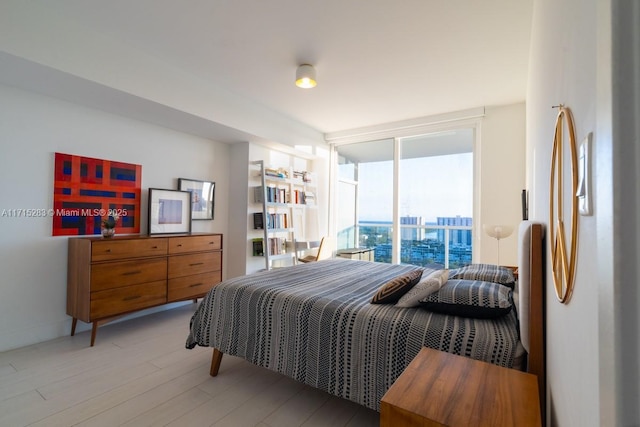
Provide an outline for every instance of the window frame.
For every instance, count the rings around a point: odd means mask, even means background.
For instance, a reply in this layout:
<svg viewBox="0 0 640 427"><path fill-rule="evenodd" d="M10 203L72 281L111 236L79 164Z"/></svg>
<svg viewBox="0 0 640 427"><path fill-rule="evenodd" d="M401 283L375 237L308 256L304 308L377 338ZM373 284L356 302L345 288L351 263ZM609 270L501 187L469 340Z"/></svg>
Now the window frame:
<svg viewBox="0 0 640 427"><path fill-rule="evenodd" d="M479 255L481 230L477 227L481 224L480 192L481 184L481 120L484 115L484 107L466 111L388 124L325 135L325 139L331 145L330 182L330 197L329 201L330 217L329 231L333 235L337 235L337 226L335 213L338 178L338 147L354 143L367 142L384 139L393 139L394 143L393 193L392 256L392 263L397 265L400 261L400 247L401 239L400 214L398 193L399 185L400 140L404 138L463 129L471 129L473 137L472 147L473 159L473 189L472 262L477 262Z"/></svg>

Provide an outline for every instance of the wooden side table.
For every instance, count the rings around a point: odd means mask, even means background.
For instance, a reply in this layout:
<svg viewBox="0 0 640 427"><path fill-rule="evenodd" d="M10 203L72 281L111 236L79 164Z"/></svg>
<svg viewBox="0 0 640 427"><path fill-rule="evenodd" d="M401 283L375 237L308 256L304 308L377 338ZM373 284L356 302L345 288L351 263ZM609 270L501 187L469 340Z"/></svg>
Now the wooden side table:
<svg viewBox="0 0 640 427"><path fill-rule="evenodd" d="M518 278L518 266L503 266L510 269L511 269L513 273L515 279L517 280Z"/></svg>
<svg viewBox="0 0 640 427"><path fill-rule="evenodd" d="M380 406L380 427L401 426L516 426L521 427L532 426L541 427L541 418L537 379L534 375L519 371L427 348L423 348L383 397Z"/></svg>

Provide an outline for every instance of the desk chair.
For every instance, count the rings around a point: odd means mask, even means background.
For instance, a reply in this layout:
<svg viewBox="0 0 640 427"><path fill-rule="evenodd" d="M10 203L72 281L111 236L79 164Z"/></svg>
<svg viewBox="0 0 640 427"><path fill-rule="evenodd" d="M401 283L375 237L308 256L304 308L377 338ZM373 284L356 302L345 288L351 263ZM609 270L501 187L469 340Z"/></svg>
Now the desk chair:
<svg viewBox="0 0 640 427"><path fill-rule="evenodd" d="M305 263L319 261L319 260L331 258L333 254L333 238L329 237L322 237L321 241L316 255L308 255L302 258L299 258L298 261Z"/></svg>

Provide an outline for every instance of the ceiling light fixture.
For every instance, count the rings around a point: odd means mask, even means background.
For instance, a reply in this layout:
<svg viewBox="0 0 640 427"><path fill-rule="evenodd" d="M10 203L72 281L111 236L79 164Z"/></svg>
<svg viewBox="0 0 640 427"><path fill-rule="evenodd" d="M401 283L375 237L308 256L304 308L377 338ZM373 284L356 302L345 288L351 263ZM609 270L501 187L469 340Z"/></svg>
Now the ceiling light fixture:
<svg viewBox="0 0 640 427"><path fill-rule="evenodd" d="M296 77L296 86L303 88L312 88L317 85L316 76L316 72L313 66L308 64L302 64L297 68Z"/></svg>

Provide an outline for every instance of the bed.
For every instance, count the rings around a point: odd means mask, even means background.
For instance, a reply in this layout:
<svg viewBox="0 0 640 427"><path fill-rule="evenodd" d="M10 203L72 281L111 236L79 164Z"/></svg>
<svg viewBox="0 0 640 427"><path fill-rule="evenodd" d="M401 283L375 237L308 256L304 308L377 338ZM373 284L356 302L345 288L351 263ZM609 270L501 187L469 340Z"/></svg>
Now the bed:
<svg viewBox="0 0 640 427"><path fill-rule="evenodd" d="M542 317L537 312L542 309L542 300L537 293L542 290L542 226L525 221L520 228L521 253L519 288L508 296L517 295L518 302L510 300L514 307L502 315L483 318L447 314L426 309L426 299L417 307L399 307L397 303L370 303L382 286L400 277L415 276L419 270L421 278L442 275L439 271L411 265L395 265L343 259L333 259L262 272L226 280L212 289L202 301L192 317L186 347L214 347L210 375L217 376L223 354L239 356L254 364L276 371L306 384L379 411L380 399L422 347L426 346L507 367L514 367L524 360L529 370L544 378L543 340L539 345L539 333L543 332ZM443 289L474 280L451 278L431 297L441 295ZM531 302L540 307L530 310Z"/></svg>

